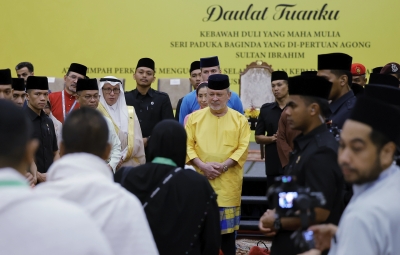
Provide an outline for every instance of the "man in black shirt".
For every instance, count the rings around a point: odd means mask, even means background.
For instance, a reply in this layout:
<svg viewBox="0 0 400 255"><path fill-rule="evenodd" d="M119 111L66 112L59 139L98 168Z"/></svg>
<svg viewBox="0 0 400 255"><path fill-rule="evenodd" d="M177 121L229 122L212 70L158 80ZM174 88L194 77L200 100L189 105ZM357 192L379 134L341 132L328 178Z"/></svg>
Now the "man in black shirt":
<svg viewBox="0 0 400 255"><path fill-rule="evenodd" d="M265 163L267 179L267 190L274 182L275 177L283 174L282 166L279 159L276 145L278 125L280 117L289 97L287 79L288 81L288 76L286 72L282 71L274 71L271 76L271 84L273 93L275 97L276 101L272 103L267 103L262 106L259 115L255 132L255 139L257 144L265 144Z"/></svg>
<svg viewBox="0 0 400 255"><path fill-rule="evenodd" d="M43 110L47 103L48 99L48 82L47 77L29 76L27 79L26 87L27 91L27 105L24 109L27 115L32 122L33 126L33 137L39 141L39 146L36 152L34 161L37 169L37 182L44 182L46 179L46 173L53 161L59 158L57 142L54 125L51 119L45 114Z"/></svg>
<svg viewBox="0 0 400 255"><path fill-rule="evenodd" d="M315 208L315 223L330 223L337 224L341 215L343 207L343 199L344 183L343 176L337 162L337 154L338 144L333 136L326 127L324 118L329 112L328 98L332 85L332 83L323 78L315 76L298 76L289 78L289 89L290 93L288 105L285 110L288 117L288 123L292 129L300 130L303 133L294 139L294 149L290 157L286 174L296 176L298 186L309 187L312 192L322 192L326 200L325 206ZM279 219L275 215L275 210L268 210L260 219L260 229L270 235L276 233L273 240L271 255L282 254L289 255L293 255L301 253L300 249L294 246L293 241L290 237L294 230L300 228L300 219L287 217Z"/></svg>
<svg viewBox="0 0 400 255"><path fill-rule="evenodd" d="M331 120L332 126L341 129L344 123L349 116L355 104L356 100L354 93L350 88L352 84L352 77L351 73L352 57L343 53L332 53L328 54L324 54L318 55L318 71L317 75L333 83L332 88L329 96L331 115L327 116Z"/></svg>
<svg viewBox="0 0 400 255"><path fill-rule="evenodd" d="M157 91L151 88L151 84L155 81L155 64L153 60L149 58L143 58L139 60L133 77L136 81L136 89L125 93L126 104L130 106L134 106L140 124L143 137L144 146L147 148L147 143L150 136L155 125L162 120L167 119L174 119L171 101L167 93Z"/></svg>

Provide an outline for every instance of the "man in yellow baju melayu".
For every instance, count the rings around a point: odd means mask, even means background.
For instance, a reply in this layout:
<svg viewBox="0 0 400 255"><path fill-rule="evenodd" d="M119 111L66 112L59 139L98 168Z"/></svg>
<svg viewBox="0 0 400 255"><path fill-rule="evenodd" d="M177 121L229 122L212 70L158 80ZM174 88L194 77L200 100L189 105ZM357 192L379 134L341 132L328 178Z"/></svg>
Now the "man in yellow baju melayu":
<svg viewBox="0 0 400 255"><path fill-rule="evenodd" d="M225 255L235 254L235 230L239 229L241 195L243 176L243 167L247 157L250 134L250 129L247 119L240 113L227 107L227 103L231 94L229 90L229 76L222 74L209 75L207 94L209 107L192 113L187 121L186 128L188 139L187 157L186 161L194 166L198 172L206 176L209 180L211 185L218 196L217 200L220 211L221 241L221 249Z"/></svg>

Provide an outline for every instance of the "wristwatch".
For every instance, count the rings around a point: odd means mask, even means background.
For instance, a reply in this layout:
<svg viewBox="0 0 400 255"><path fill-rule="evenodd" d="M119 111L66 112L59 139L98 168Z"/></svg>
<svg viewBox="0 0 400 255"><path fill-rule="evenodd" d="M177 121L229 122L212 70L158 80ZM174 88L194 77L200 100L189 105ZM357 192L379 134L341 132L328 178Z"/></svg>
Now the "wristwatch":
<svg viewBox="0 0 400 255"><path fill-rule="evenodd" d="M273 226L275 230L279 231L281 228L281 222L279 217L275 217L277 218L274 220Z"/></svg>
<svg viewBox="0 0 400 255"><path fill-rule="evenodd" d="M228 166L226 165L224 165L222 171L225 172L228 170Z"/></svg>

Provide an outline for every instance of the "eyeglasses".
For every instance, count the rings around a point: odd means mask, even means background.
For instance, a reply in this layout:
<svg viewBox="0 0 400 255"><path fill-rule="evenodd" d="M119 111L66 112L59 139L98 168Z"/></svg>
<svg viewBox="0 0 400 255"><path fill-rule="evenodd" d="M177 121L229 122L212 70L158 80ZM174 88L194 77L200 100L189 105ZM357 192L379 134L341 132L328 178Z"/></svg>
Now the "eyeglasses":
<svg viewBox="0 0 400 255"><path fill-rule="evenodd" d="M114 94L118 94L120 93L120 89L118 88L110 89L112 88L102 88L103 92L106 94L110 94L112 91Z"/></svg>

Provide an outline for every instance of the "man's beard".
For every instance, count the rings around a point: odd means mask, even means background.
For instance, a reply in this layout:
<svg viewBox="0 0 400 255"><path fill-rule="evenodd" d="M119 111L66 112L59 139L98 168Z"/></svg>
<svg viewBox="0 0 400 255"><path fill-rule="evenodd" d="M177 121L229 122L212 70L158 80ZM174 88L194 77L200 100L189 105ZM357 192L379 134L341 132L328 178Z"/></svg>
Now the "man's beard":
<svg viewBox="0 0 400 255"><path fill-rule="evenodd" d="M378 155L377 158L374 163L372 167L369 170L367 175L359 176L359 178L351 183L352 184L362 185L363 184L377 180L379 176L383 169L381 167L381 163ZM354 171L359 172L357 169L352 168Z"/></svg>

